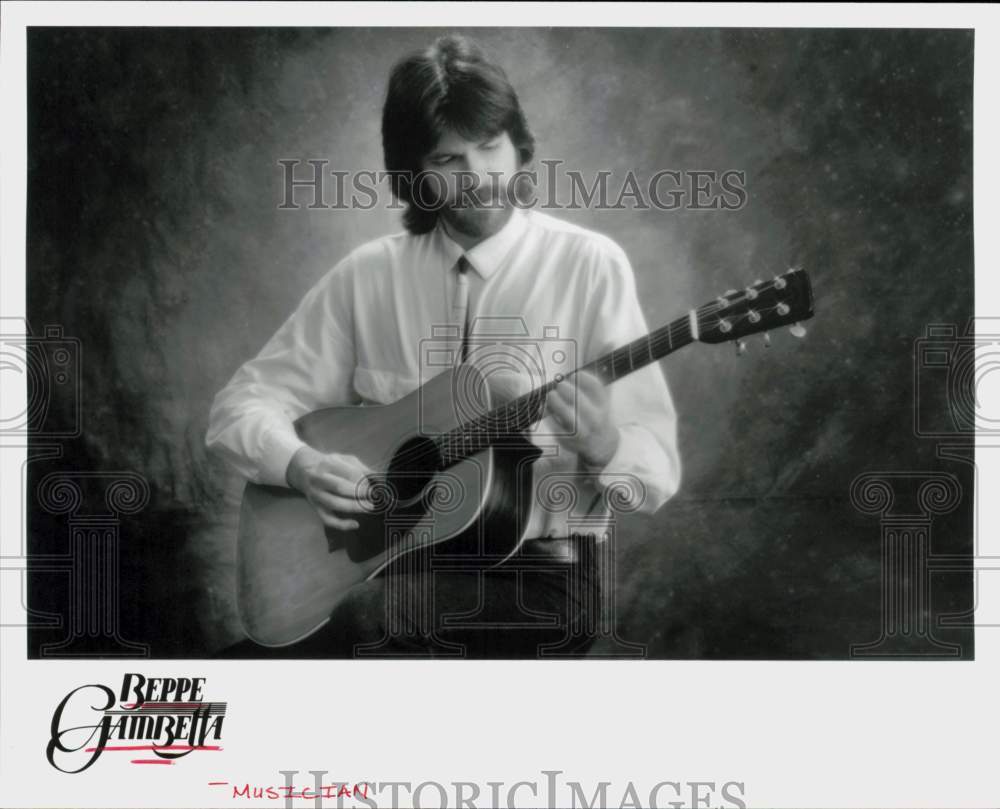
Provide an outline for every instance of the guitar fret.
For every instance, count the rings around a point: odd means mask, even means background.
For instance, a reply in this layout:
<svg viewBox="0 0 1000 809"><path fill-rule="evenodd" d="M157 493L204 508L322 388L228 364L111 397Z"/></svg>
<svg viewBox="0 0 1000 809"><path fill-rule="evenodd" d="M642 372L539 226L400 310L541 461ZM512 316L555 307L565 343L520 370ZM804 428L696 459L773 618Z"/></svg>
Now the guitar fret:
<svg viewBox="0 0 1000 809"><path fill-rule="evenodd" d="M507 438L525 431L543 416L545 396L555 383L550 382L507 403L442 436L439 446L443 460L448 464L455 463ZM582 367L596 372L605 384L610 384L641 367L652 363L694 340L688 317L686 316L614 350Z"/></svg>

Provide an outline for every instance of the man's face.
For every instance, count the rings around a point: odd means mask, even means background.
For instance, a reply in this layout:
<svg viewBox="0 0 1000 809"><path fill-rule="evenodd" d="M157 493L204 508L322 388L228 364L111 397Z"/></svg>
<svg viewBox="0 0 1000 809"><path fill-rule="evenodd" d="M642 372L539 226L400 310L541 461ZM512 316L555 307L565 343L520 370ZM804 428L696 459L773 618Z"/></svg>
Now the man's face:
<svg viewBox="0 0 1000 809"><path fill-rule="evenodd" d="M499 230L508 220L511 202L507 193L513 193L511 178L520 167L517 152L507 132L477 140L466 140L449 129L442 136L432 151L423 161L422 170L439 175L426 181L427 196L436 196L444 191L445 199L439 214L450 228L468 237L485 238Z"/></svg>

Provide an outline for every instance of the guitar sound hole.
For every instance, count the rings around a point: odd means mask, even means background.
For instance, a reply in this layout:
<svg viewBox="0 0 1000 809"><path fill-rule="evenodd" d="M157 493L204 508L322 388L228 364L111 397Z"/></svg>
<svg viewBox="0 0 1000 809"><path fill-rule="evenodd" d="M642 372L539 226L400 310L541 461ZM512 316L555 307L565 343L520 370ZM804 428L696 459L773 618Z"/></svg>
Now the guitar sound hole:
<svg viewBox="0 0 1000 809"><path fill-rule="evenodd" d="M387 473L388 482L394 493L399 507L416 506L415 497L422 501L431 493L425 490L435 474L441 467L441 457L433 441L424 437L415 437L402 444L391 460Z"/></svg>

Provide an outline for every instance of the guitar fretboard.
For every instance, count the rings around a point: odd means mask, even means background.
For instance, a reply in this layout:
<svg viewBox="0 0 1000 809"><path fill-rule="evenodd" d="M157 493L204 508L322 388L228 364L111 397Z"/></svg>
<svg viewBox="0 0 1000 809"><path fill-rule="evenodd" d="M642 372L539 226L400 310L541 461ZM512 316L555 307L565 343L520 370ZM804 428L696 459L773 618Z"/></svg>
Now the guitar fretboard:
<svg viewBox="0 0 1000 809"><path fill-rule="evenodd" d="M502 445L525 431L542 418L545 400L548 394L561 380L556 378L511 401L492 410L435 439L435 443L445 468L476 454L489 446ZM686 316L614 350L570 373L570 377L583 369L594 373L604 384L608 384L662 358L695 340L692 334L690 316ZM699 316L713 304L698 310Z"/></svg>

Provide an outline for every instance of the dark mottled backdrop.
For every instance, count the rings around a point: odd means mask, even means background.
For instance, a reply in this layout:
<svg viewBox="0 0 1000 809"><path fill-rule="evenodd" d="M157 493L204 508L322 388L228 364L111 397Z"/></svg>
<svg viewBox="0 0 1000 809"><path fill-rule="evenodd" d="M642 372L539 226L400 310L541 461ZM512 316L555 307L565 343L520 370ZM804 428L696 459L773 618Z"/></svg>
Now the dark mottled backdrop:
<svg viewBox="0 0 1000 809"><path fill-rule="evenodd" d="M934 574L929 602L936 618L972 606L972 579L961 559L972 547L971 465L937 457L939 439L914 436L914 343L930 323L964 324L973 311L972 220L972 33L958 30L468 30L506 65L538 139L538 158L557 158L578 169L649 176L659 169L745 170L748 204L740 211L567 211L560 215L616 238L631 258L648 318L657 325L726 290L801 263L814 279L817 313L803 342L781 333L766 353L756 342L741 360L730 347L694 346L663 362L679 411L684 478L681 492L653 518L626 518L617 569L619 633L663 657L847 658L851 644L877 640L882 630L880 521L853 508L849 488L858 474L875 470L954 474L965 492L960 507L932 521L932 553L958 572ZM29 34L28 314L36 332L53 323L81 341L83 434L60 442L64 456L28 464L32 551L66 554L70 518L39 510L34 485L52 471L136 471L149 480L150 504L120 523L120 635L163 657L208 655L241 637L234 602L234 542L240 483L204 452L203 439L211 399L242 361L254 355L313 283L353 246L401 226L393 211L280 210L282 158L328 158L336 169L381 168L379 121L387 70L401 54L429 43L439 30L68 30L35 28ZM30 592L34 610L65 615L70 578L35 565ZM934 623L929 631L972 655L972 632ZM65 625L32 632L31 653L73 631ZM944 387L927 401L929 418L946 419ZM53 401L49 424L70 417L66 402ZM110 649L116 645L82 640L69 649ZM919 626L913 629L914 650L929 648Z"/></svg>

